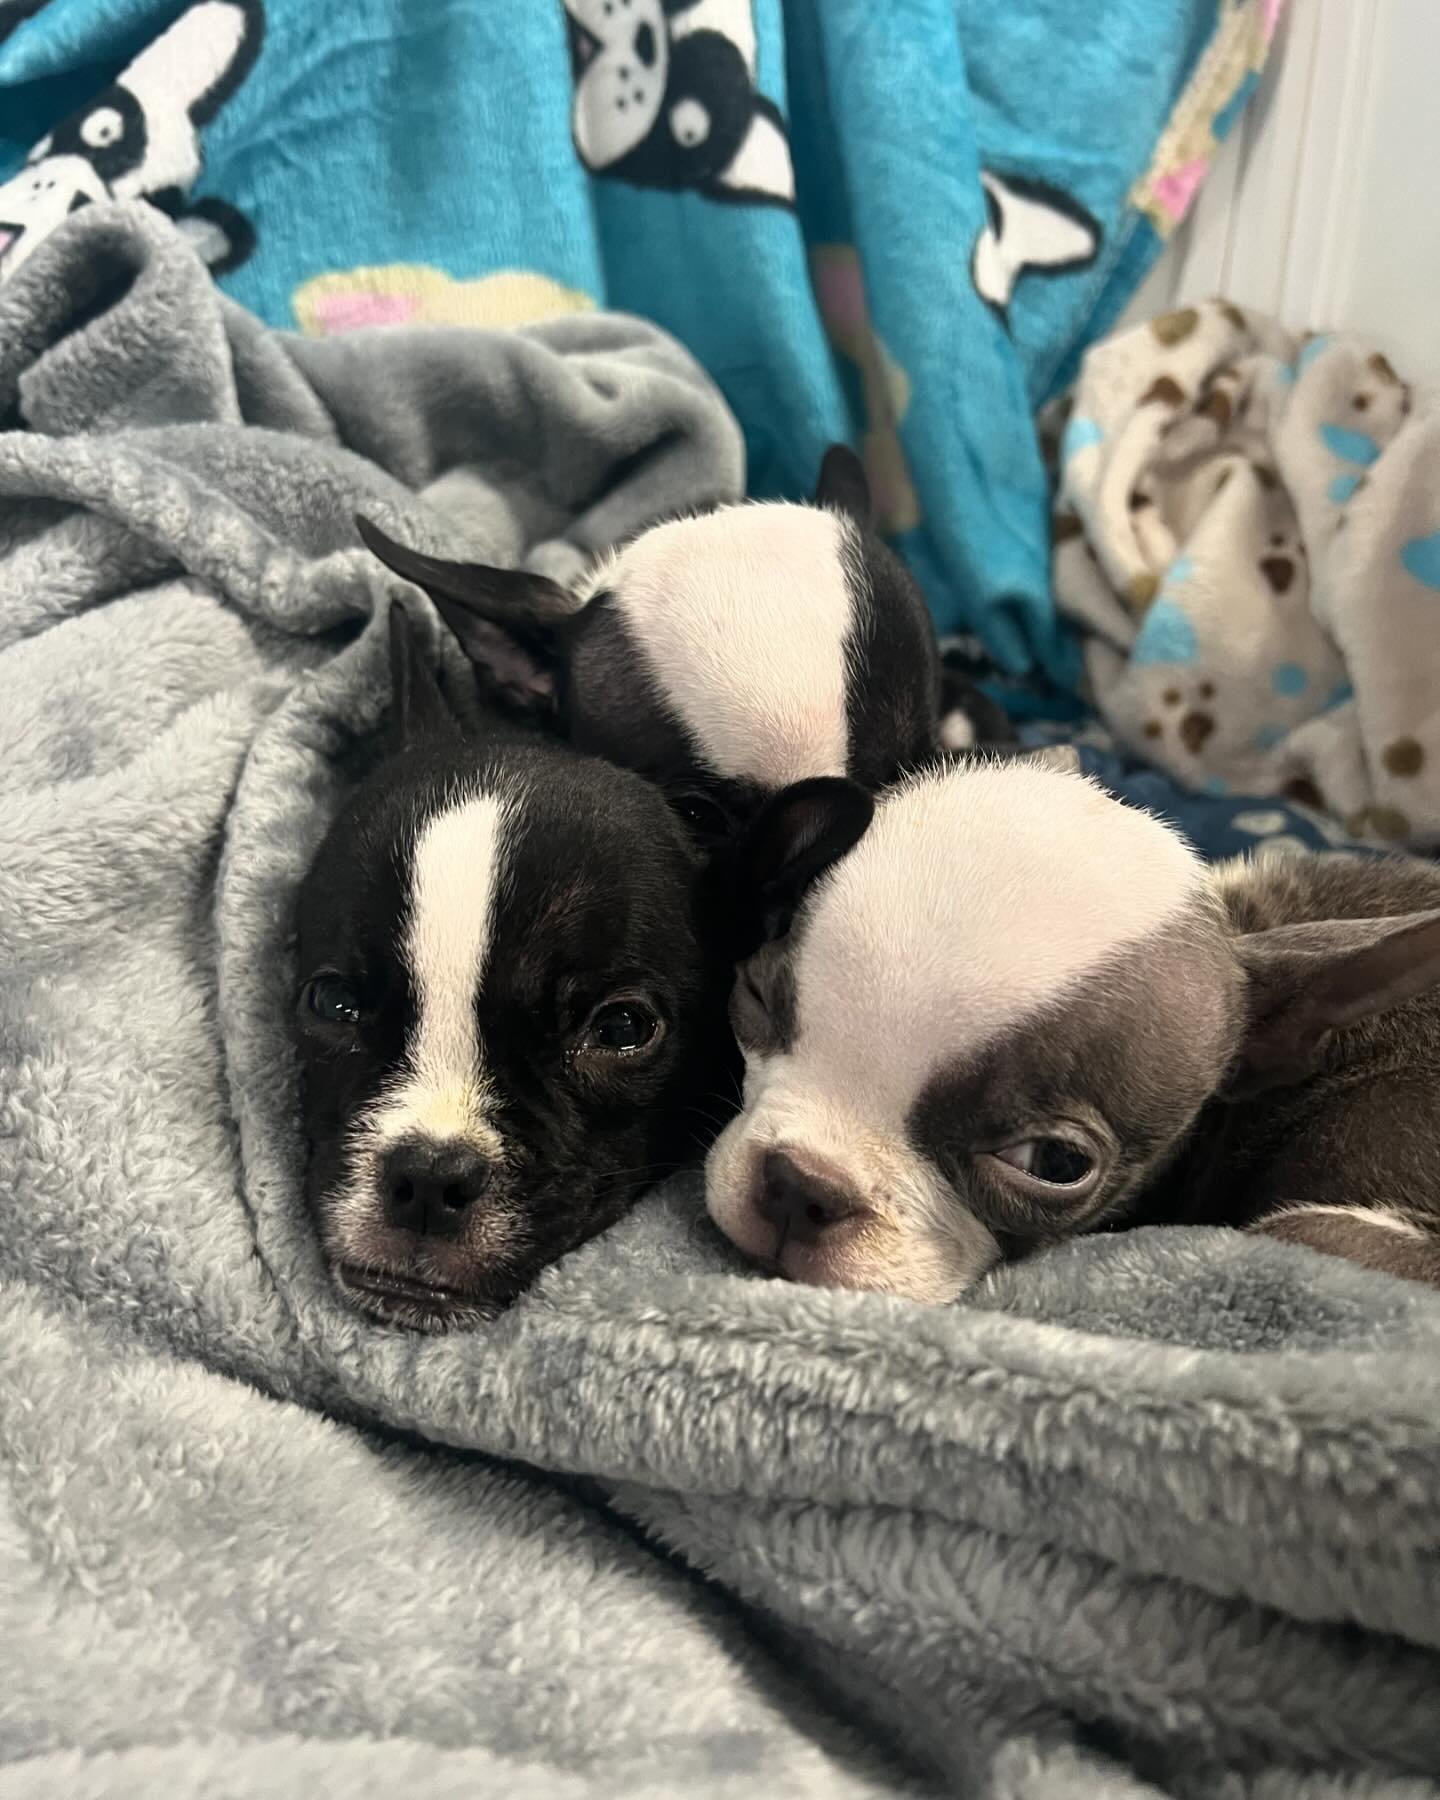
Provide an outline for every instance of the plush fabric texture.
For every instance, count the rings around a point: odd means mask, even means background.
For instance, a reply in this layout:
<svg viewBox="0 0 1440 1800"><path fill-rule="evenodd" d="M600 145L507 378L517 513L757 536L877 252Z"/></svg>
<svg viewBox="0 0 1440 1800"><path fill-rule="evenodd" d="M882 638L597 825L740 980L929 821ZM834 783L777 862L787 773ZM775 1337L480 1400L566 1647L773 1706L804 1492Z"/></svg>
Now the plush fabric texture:
<svg viewBox="0 0 1440 1800"><path fill-rule="evenodd" d="M143 197L175 214L232 295L269 322L325 336L380 322L509 325L603 306L635 312L669 329L715 378L746 433L751 491L761 497L808 495L827 444L842 438L862 446L885 528L898 536L944 627L968 620L1006 667L1074 679L1079 661L1048 592L1045 484L1030 409L1115 316L1185 209L1264 67L1282 0L1090 0L1079 19L1073 0L915 0L901 8L854 0L352 0L0 0L0 282L77 203Z"/></svg>
<svg viewBox="0 0 1440 1800"><path fill-rule="evenodd" d="M1351 337L1297 336L1222 301L1166 314L1103 343L1088 353L1061 443L1061 491L1055 526L1054 579L1059 605L1087 631L1087 666L1100 710L1123 744L1187 788L1210 795L1306 796L1356 839L1391 848L1440 848L1440 722L1433 702L1440 671L1433 622L1440 577L1440 415L1433 395L1413 390L1375 344Z"/></svg>
<svg viewBox="0 0 1440 1800"><path fill-rule="evenodd" d="M506 336L402 332L313 345L272 336L215 294L195 255L150 213L93 206L52 237L0 298L0 659L0 1755L0 1796L102 1797L615 1796L1135 1795L1420 1797L1440 1759L1440 1297L1294 1248L1181 1229L1089 1240L999 1274L967 1303L943 1310L775 1284L743 1271L705 1223L696 1179L675 1182L478 1333L426 1340L369 1326L344 1309L326 1280L304 1211L290 1029L292 896L323 823L385 700L382 606L396 585L353 545L354 506L421 540L464 528L479 547L559 569L658 508L738 490L738 437L710 387L678 349L635 322L595 316Z"/></svg>

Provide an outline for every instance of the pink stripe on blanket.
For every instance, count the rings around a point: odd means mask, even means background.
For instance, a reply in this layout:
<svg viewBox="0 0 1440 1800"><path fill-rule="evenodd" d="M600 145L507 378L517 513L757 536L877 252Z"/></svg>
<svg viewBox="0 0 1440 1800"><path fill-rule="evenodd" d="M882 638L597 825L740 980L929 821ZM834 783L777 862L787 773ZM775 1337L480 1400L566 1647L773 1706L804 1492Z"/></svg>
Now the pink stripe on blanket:
<svg viewBox="0 0 1440 1800"><path fill-rule="evenodd" d="M331 335L373 326L403 323L411 319L419 308L419 297L411 295L390 295L360 292L348 294L334 294L317 299L313 306L316 322L322 335Z"/></svg>
<svg viewBox="0 0 1440 1800"><path fill-rule="evenodd" d="M1196 158L1190 162L1157 178L1153 185L1153 192L1157 201L1177 224L1183 219L1209 169L1209 161L1205 158Z"/></svg>

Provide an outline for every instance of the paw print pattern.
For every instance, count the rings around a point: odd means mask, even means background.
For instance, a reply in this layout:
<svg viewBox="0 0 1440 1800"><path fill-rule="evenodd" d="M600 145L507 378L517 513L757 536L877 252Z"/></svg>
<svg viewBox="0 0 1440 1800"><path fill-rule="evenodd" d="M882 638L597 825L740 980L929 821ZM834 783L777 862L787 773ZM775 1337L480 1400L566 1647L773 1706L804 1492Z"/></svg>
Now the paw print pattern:
<svg viewBox="0 0 1440 1800"><path fill-rule="evenodd" d="M1214 428L1217 440L1224 437L1233 422L1243 420L1249 401L1248 387L1239 369L1233 365L1225 365L1213 373L1204 385L1196 407L1196 416L1209 420Z"/></svg>
<svg viewBox="0 0 1440 1800"><path fill-rule="evenodd" d="M1387 772L1396 777L1404 779L1416 776L1422 769L1425 760L1423 746L1413 736L1404 736L1387 743L1382 753L1382 761Z"/></svg>
<svg viewBox="0 0 1440 1800"><path fill-rule="evenodd" d="M1261 574L1274 594L1280 596L1288 594L1298 578L1304 578L1308 571L1308 557L1305 547L1296 534L1282 529L1273 531L1258 565Z"/></svg>
<svg viewBox="0 0 1440 1800"><path fill-rule="evenodd" d="M1216 697L1216 684L1207 678L1195 684L1188 691L1179 684L1170 685L1161 694L1164 716L1148 718L1143 725L1143 733L1148 739L1157 740L1171 733L1191 756L1199 757L1218 727L1213 706Z"/></svg>
<svg viewBox="0 0 1440 1800"><path fill-rule="evenodd" d="M1412 411L1412 389L1401 380L1383 353L1375 352L1366 358L1347 401L1339 404L1337 414L1324 420L1318 429L1324 447L1344 466L1329 480L1328 495L1337 508L1343 508L1365 485L1365 472L1373 465ZM1338 530L1343 513L1335 519Z"/></svg>
<svg viewBox="0 0 1440 1800"><path fill-rule="evenodd" d="M1140 398L1140 405L1155 404L1174 410L1186 403L1187 395L1185 388L1169 374L1163 374L1156 377Z"/></svg>
<svg viewBox="0 0 1440 1800"><path fill-rule="evenodd" d="M1368 421L1379 421L1393 429L1411 413L1413 402L1413 390L1399 376L1383 353L1375 352L1366 359L1364 383L1358 387L1351 400L1351 408L1358 429Z"/></svg>

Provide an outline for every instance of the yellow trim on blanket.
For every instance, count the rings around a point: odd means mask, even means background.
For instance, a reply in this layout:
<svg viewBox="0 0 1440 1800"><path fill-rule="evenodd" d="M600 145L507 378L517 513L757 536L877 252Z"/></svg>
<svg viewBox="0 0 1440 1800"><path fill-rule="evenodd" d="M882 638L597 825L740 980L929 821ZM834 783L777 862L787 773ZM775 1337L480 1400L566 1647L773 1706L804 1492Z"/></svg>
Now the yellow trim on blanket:
<svg viewBox="0 0 1440 1800"><path fill-rule="evenodd" d="M1221 0L1220 16L1214 34L1159 139L1149 168L1131 191L1130 203L1144 214L1162 239L1168 239L1187 213L1191 201L1207 174L1219 144L1214 124L1240 92L1247 78L1258 75L1266 62L1284 0Z"/></svg>

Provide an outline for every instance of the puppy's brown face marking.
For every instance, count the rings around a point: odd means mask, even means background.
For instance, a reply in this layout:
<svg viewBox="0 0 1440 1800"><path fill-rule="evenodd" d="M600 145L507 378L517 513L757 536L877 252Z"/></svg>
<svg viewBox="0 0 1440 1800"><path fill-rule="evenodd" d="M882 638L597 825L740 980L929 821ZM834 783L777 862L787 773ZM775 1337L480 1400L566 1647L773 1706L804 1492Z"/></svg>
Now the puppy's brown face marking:
<svg viewBox="0 0 1440 1800"><path fill-rule="evenodd" d="M1163 1164L1222 1078L1239 997L1238 982L1216 917L1202 906L1091 972L1030 1019L932 1077L906 1121L909 1137L950 1182L956 1194L1010 1254L1089 1229L1120 1214ZM1174 1032L1174 1007L1178 995L1186 996L1187 1030ZM1002 1154L1030 1144L1029 1172ZM1039 1179L1048 1171L1070 1181Z"/></svg>

